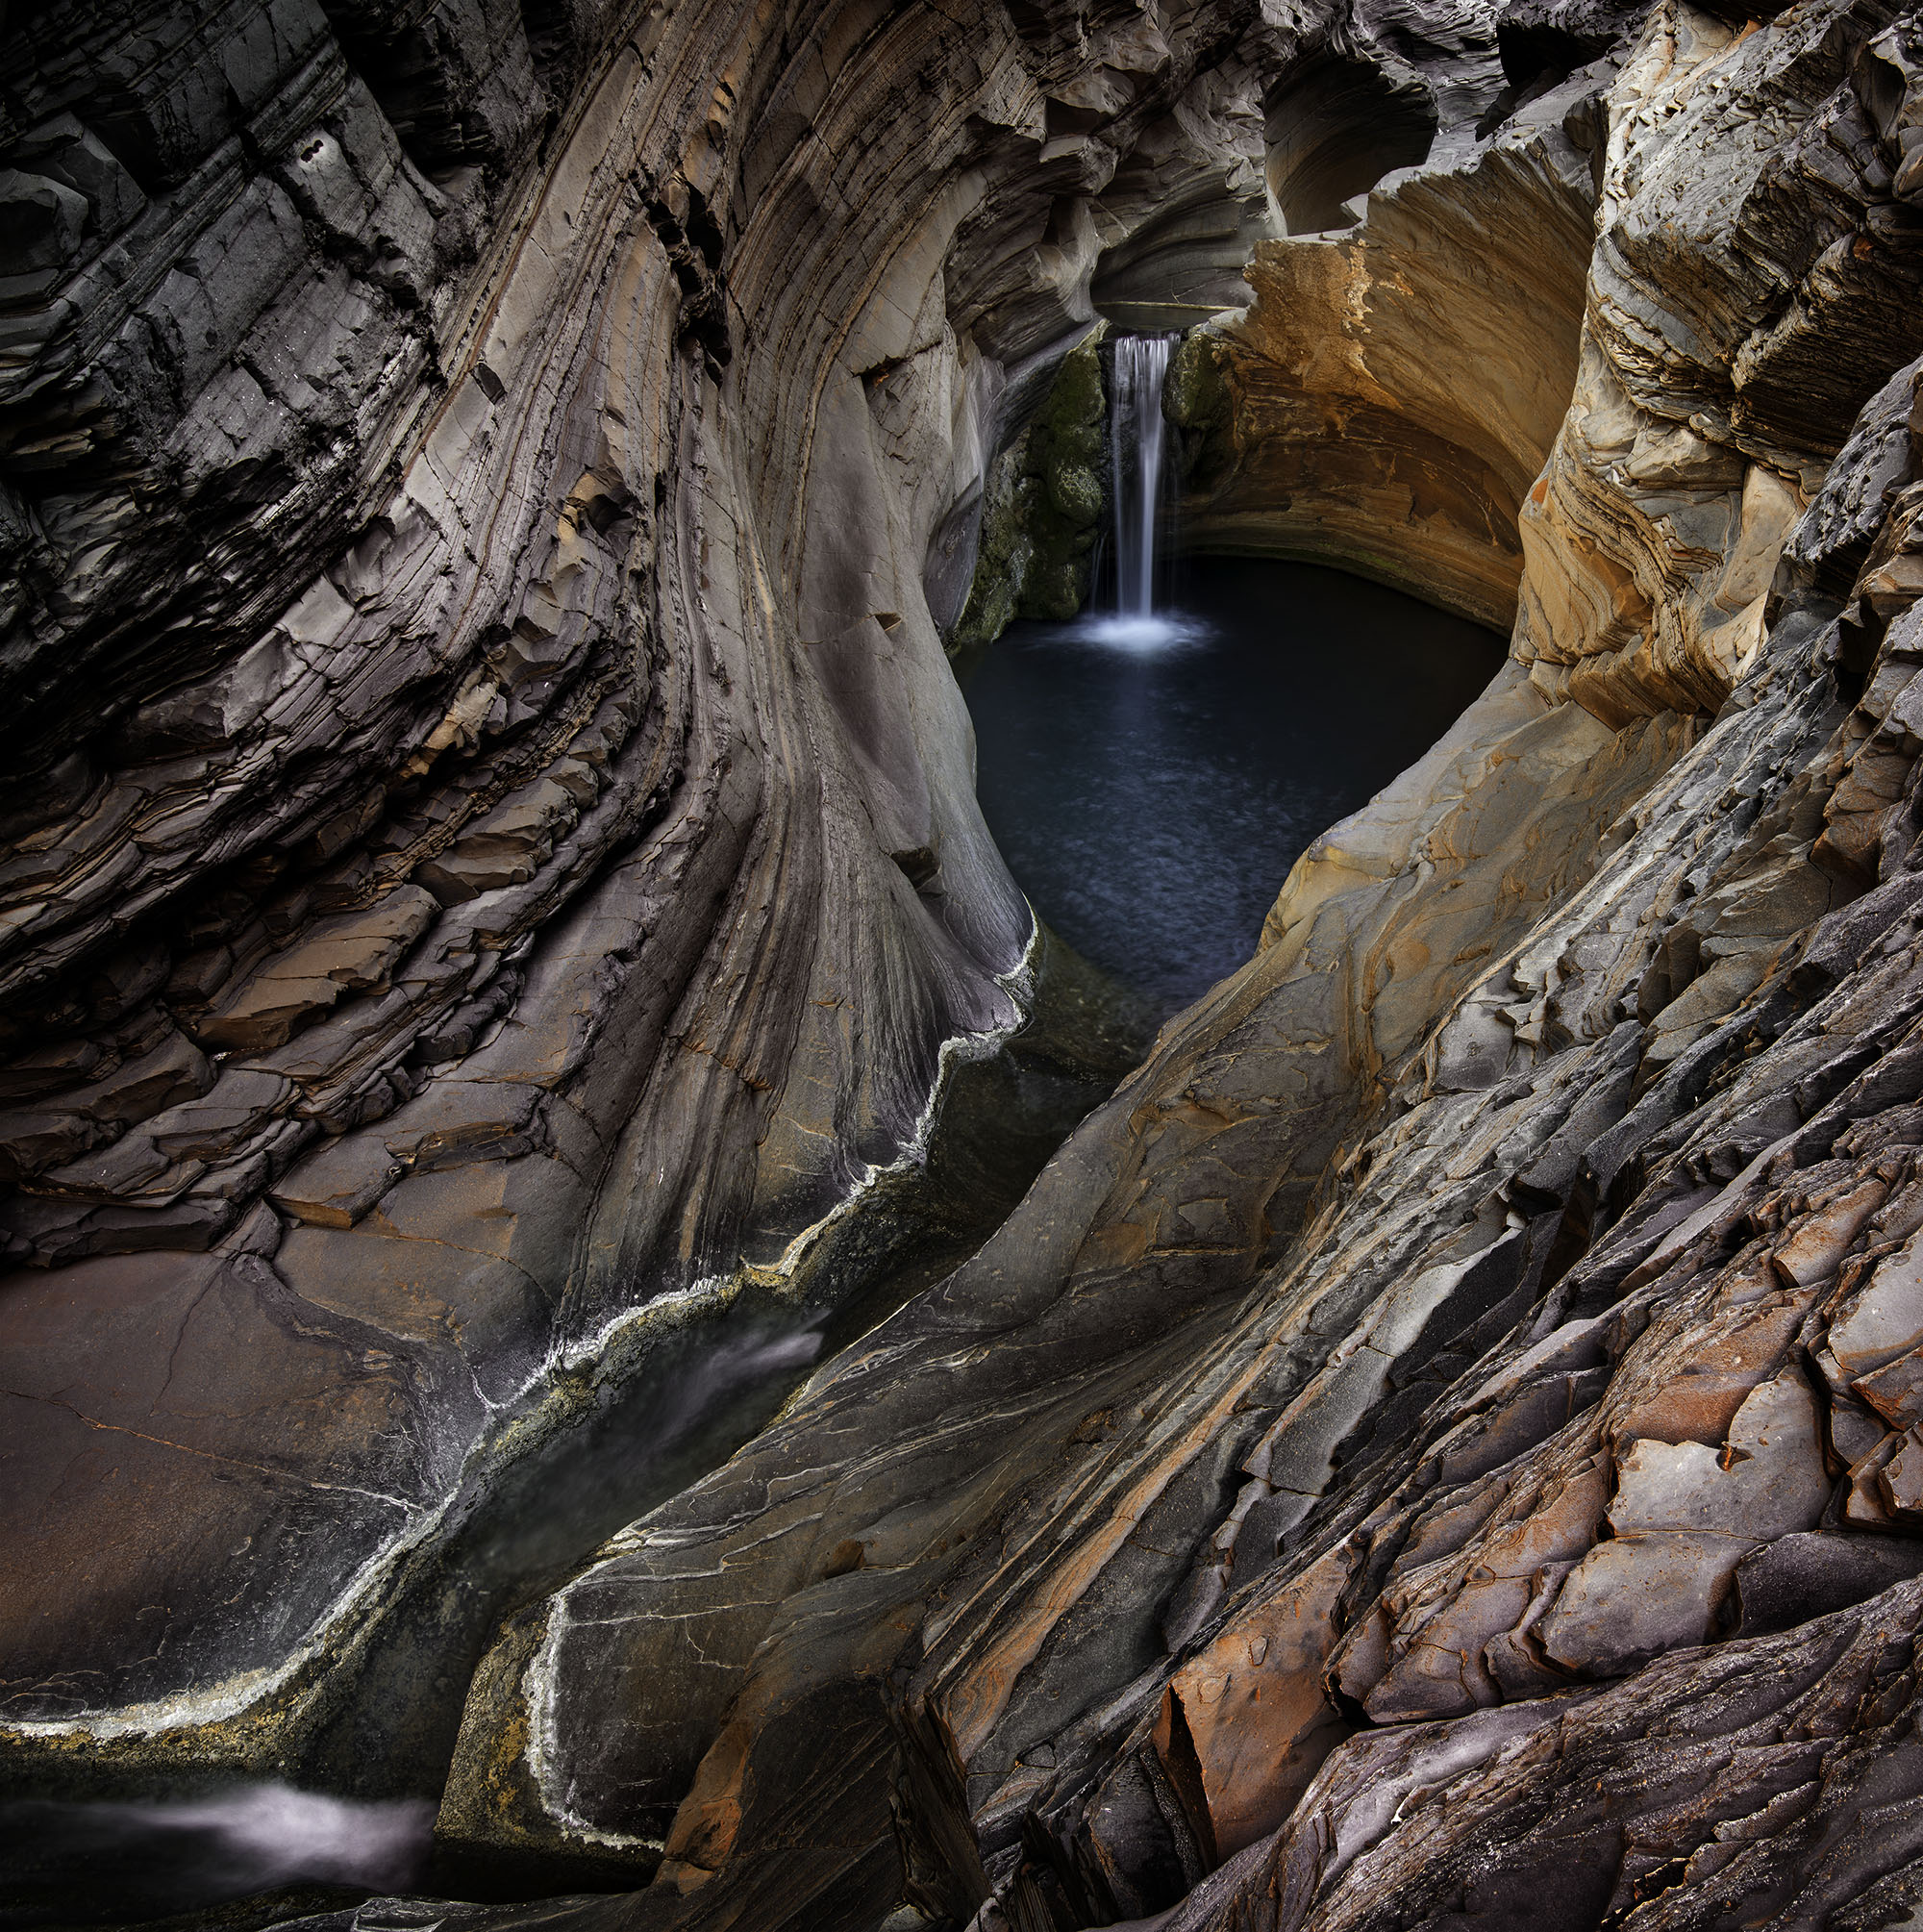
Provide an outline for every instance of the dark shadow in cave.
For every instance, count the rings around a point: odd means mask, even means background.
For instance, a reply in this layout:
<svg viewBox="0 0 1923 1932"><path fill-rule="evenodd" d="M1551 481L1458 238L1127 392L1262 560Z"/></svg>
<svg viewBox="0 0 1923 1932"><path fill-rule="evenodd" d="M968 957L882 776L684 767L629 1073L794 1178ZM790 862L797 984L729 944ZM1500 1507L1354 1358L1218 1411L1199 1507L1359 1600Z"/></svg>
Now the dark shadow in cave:
<svg viewBox="0 0 1923 1932"><path fill-rule="evenodd" d="M1345 204L1373 188L1386 173L1426 160L1438 126L1436 111L1426 92L1415 86L1397 87L1373 62L1326 47L1309 55L1269 95L1264 105L1270 192L1290 235L1350 228L1358 217Z"/></svg>
<svg viewBox="0 0 1923 1932"><path fill-rule="evenodd" d="M1521 107L1559 87L1569 75L1594 59L1603 47L1553 25L1518 25L1504 23L1498 27L1496 38L1506 85L1475 125L1478 138L1486 138Z"/></svg>

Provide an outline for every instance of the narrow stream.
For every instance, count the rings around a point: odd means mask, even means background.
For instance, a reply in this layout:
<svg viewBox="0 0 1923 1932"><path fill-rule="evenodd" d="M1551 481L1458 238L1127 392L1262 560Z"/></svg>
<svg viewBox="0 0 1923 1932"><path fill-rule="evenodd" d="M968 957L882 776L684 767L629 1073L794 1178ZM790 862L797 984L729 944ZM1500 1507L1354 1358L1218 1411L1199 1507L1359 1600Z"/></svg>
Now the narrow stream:
<svg viewBox="0 0 1923 1932"><path fill-rule="evenodd" d="M562 1581L607 1535L721 1462L766 1420L811 1367L962 1261L1012 1208L1052 1149L1140 1054L1153 1021L1192 1001L1247 959L1286 872L1308 843L1422 753L1499 667L1504 645L1490 634L1388 590L1317 566L1248 560L1158 558L1168 494L1161 394L1173 339L1143 336L1114 344L1114 610L1063 624L1021 623L959 671L976 723L979 794L991 832L1047 928L1036 959L1034 1016L989 1060L962 1065L945 1091L927 1165L867 1203L852 1239L798 1294L744 1294L724 1319L664 1334L637 1361L597 1375L574 1417L519 1458L479 1471L446 1536L415 1564L373 1630L365 1652L299 1747L302 1783L166 1784L83 1799L0 1794L0 1932L216 1911L251 1894L259 1911L320 1908L391 1886L507 1899L593 1883L595 1873L533 1865L499 1869L436 1857L429 1836L468 1679L502 1618Z"/></svg>
<svg viewBox="0 0 1923 1932"><path fill-rule="evenodd" d="M990 1057L957 1064L939 1099L926 1165L881 1183L824 1247L820 1265L785 1290L749 1290L716 1318L660 1333L632 1362L607 1362L581 1392L577 1413L521 1455L479 1469L447 1535L424 1554L387 1607L362 1659L303 1740L287 1782L245 1779L211 1768L205 1778L132 1778L112 1792L26 1792L0 1784L0 1931L167 1921L233 1932L392 1889L481 1900L525 1899L596 1889L632 1890L631 1868L470 1860L437 1850L430 1837L470 1676L505 1618L563 1581L610 1534L715 1468L766 1422L812 1368L958 1265L1006 1217L1059 1142L1141 1056L1150 1031L1147 1009L1043 933L1035 954L1030 1019Z"/></svg>

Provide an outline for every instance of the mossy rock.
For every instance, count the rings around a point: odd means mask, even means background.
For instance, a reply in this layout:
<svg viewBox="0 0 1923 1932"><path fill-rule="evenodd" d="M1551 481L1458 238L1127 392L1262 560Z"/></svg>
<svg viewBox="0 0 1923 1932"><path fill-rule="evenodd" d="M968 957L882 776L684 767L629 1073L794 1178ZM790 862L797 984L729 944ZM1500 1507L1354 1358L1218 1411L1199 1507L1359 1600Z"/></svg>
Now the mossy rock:
<svg viewBox="0 0 1923 1932"><path fill-rule="evenodd" d="M1078 615L1087 596L1088 559L1086 554L1079 556L1055 556L1037 559L1030 570L1021 603L1021 615L1056 621L1066 621Z"/></svg>
<svg viewBox="0 0 1923 1932"><path fill-rule="evenodd" d="M975 573L966 606L948 641L951 651L987 643L1016 615L1063 621L1075 615L1087 599L1095 533L1103 521L1109 501L1106 422L1108 406L1099 351L1106 325L1100 325L1067 353L1036 417L992 466L986 481Z"/></svg>
<svg viewBox="0 0 1923 1932"><path fill-rule="evenodd" d="M1101 324L1066 355L1034 426L1046 454L1059 454L1061 460L1090 464L1100 461L1108 405L1098 349L1107 330Z"/></svg>
<svg viewBox="0 0 1923 1932"><path fill-rule="evenodd" d="M1017 608L1020 615L1064 621L1079 613L1088 597L1094 533L1102 521L1108 501L1105 428L1108 405L1099 349L1106 328L1100 325L1066 356L1030 432L1029 467L1043 488L1027 522L1035 553Z"/></svg>
<svg viewBox="0 0 1923 1932"><path fill-rule="evenodd" d="M1025 433L991 464L985 486L976 566L965 606L947 642L951 653L993 641L1013 618L1034 554L1034 545L1027 529L1037 486L1027 470L1029 433Z"/></svg>
<svg viewBox="0 0 1923 1932"><path fill-rule="evenodd" d="M1066 522L1076 529L1092 529L1100 522L1106 499L1102 477L1091 467L1078 464L1056 463L1049 470L1045 478L1050 507Z"/></svg>
<svg viewBox="0 0 1923 1932"><path fill-rule="evenodd" d="M1184 337L1171 355L1163 388L1162 414L1172 423L1184 429L1208 432L1227 427L1230 412L1230 397L1215 339L1205 328L1196 328Z"/></svg>
<svg viewBox="0 0 1923 1932"><path fill-rule="evenodd" d="M1211 324L1202 324L1184 337L1172 353L1163 389L1163 415L1176 431L1175 455L1178 472L1186 488L1205 488L1234 464L1233 434L1234 400L1227 378L1222 341Z"/></svg>

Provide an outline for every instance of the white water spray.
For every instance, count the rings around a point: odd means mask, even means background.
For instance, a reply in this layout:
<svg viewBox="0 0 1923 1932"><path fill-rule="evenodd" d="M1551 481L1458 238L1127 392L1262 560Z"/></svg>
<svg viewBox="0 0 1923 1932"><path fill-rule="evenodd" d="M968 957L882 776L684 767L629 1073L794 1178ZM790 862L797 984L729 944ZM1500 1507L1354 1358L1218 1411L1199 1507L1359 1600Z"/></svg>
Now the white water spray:
<svg viewBox="0 0 1923 1932"><path fill-rule="evenodd" d="M21 1799L0 1807L0 1924L66 1922L77 1899L87 1903L82 1917L143 1918L197 1910L290 1883L319 1882L373 1891L405 1890L425 1878L437 1804L431 1799L357 1801L276 1784L254 1784L170 1802L70 1802Z"/></svg>
<svg viewBox="0 0 1923 1932"><path fill-rule="evenodd" d="M1114 341L1111 407L1110 415L1117 593L1117 620L1111 628L1114 641L1151 643L1164 641L1163 627L1155 617L1156 539L1164 463L1165 426L1161 403L1173 339L1165 336L1126 336Z"/></svg>

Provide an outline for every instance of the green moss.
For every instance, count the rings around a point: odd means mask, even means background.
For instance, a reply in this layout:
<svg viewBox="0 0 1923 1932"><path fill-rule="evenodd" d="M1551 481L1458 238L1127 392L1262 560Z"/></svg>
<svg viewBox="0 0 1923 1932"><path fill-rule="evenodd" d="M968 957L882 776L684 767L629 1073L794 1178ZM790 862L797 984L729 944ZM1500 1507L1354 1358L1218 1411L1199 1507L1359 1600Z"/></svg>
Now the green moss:
<svg viewBox="0 0 1923 1932"><path fill-rule="evenodd" d="M1163 413L1168 419L1181 428L1207 432L1227 426L1231 401L1213 338L1201 328L1185 335L1170 358L1163 392Z"/></svg>
<svg viewBox="0 0 1923 1932"><path fill-rule="evenodd" d="M1045 478L1049 506L1060 518L1073 529L1083 530L1093 528L1100 522L1105 500L1102 478L1094 469L1084 465L1057 463L1050 467Z"/></svg>
<svg viewBox="0 0 1923 1932"><path fill-rule="evenodd" d="M1014 616L1071 618L1086 602L1095 538L1108 504L1106 436L1107 400L1098 348L1106 329L1100 326L1065 356L1036 418L992 467L986 480L976 569L967 603L949 641L951 651L991 642Z"/></svg>
<svg viewBox="0 0 1923 1932"><path fill-rule="evenodd" d="M1021 600L1020 615L1062 622L1075 616L1086 602L1088 590L1088 554L1085 553L1038 557L1030 571Z"/></svg>
<svg viewBox="0 0 1923 1932"><path fill-rule="evenodd" d="M1036 486L1026 470L1031 431L1027 431L992 464L985 483L976 566L967 601L947 643L951 653L993 641L1011 621L1034 557L1034 545L1027 529Z"/></svg>
<svg viewBox="0 0 1923 1932"><path fill-rule="evenodd" d="M1041 488L1029 512L1028 528L1035 553L1016 606L1018 615L1061 620L1072 617L1087 600L1094 542L1108 500L1105 457L1107 400L1098 347L1105 330L1099 327L1066 355L1030 434L1028 468Z"/></svg>
<svg viewBox="0 0 1923 1932"><path fill-rule="evenodd" d="M1100 461L1107 403L1098 350L1107 329L1099 326L1066 355L1034 425L1038 434L1068 460L1091 463Z"/></svg>
<svg viewBox="0 0 1923 1932"><path fill-rule="evenodd" d="M1186 488L1204 488L1234 464L1232 428L1234 401L1225 373L1223 350L1218 337L1207 323L1186 335L1172 354L1163 390L1163 413L1176 430L1175 450L1178 470Z"/></svg>

